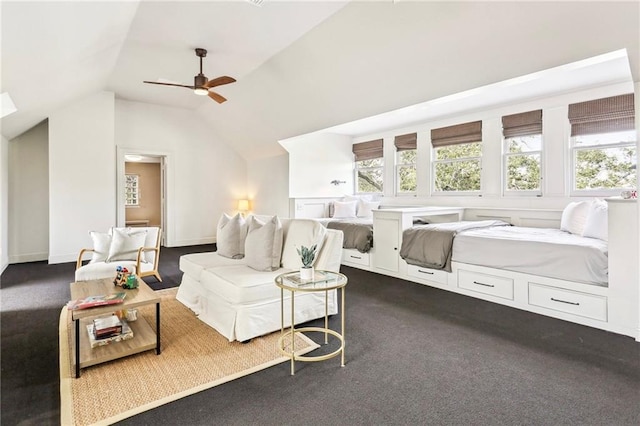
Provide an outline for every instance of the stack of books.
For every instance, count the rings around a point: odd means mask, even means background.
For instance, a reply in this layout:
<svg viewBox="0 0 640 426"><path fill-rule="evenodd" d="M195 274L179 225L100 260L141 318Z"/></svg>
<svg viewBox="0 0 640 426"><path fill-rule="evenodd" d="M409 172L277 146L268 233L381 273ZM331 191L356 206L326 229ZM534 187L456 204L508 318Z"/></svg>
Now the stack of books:
<svg viewBox="0 0 640 426"><path fill-rule="evenodd" d="M111 343L126 340L133 338L133 331L124 319L120 319L115 315L111 315L111 316L94 319L92 323L87 325L87 331L89 336L89 340L92 348L107 345Z"/></svg>

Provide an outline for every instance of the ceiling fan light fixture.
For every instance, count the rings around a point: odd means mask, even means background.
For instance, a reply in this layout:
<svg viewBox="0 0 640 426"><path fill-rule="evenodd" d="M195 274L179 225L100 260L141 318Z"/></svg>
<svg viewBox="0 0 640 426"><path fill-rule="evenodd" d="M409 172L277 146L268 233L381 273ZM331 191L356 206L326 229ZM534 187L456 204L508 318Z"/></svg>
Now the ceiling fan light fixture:
<svg viewBox="0 0 640 426"><path fill-rule="evenodd" d="M194 92L197 95L204 96L208 94L208 90L204 88L196 88L195 87Z"/></svg>

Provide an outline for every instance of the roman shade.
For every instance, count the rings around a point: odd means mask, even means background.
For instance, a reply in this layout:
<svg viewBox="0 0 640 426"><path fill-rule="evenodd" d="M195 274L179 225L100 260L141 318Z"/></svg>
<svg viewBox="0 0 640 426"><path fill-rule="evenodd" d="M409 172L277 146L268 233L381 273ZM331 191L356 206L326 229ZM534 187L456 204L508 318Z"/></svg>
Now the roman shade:
<svg viewBox="0 0 640 426"><path fill-rule="evenodd" d="M395 137L394 143L397 151L400 152L400 151L413 150L417 149L417 133L409 133L411 134L400 135Z"/></svg>
<svg viewBox="0 0 640 426"><path fill-rule="evenodd" d="M355 161L360 161L374 159L383 157L383 139L374 140L355 144L353 144L353 153L355 157Z"/></svg>
<svg viewBox="0 0 640 426"><path fill-rule="evenodd" d="M434 148L474 142L482 142L482 121L476 121L467 123L440 128L431 130L431 143Z"/></svg>
<svg viewBox="0 0 640 426"><path fill-rule="evenodd" d="M627 94L572 104L569 105L568 118L571 124L571 136L575 136L631 130L635 128L634 121L635 117L634 110L634 94Z"/></svg>
<svg viewBox="0 0 640 426"><path fill-rule="evenodd" d="M502 117L503 134L505 138L509 138L523 136L542 134L542 110L536 110L527 112L509 115Z"/></svg>

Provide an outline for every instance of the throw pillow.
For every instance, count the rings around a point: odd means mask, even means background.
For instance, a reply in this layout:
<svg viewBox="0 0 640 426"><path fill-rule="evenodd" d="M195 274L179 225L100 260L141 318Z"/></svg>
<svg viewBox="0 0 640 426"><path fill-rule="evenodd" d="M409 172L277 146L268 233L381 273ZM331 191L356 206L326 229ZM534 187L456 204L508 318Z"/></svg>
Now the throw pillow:
<svg viewBox="0 0 640 426"><path fill-rule="evenodd" d="M112 238L110 234L91 231L89 233L91 238L93 242L93 250L92 257L89 263L105 262L108 257Z"/></svg>
<svg viewBox="0 0 640 426"><path fill-rule="evenodd" d="M346 202L336 201L334 203L334 213L333 218L356 218L356 212L358 200L354 200L352 201L344 201Z"/></svg>
<svg viewBox="0 0 640 426"><path fill-rule="evenodd" d="M245 261L248 266L255 270L262 271L273 271L279 269L280 265L283 241L283 228L277 216L275 216L265 223L254 217L251 217L248 224L248 231L245 242Z"/></svg>
<svg viewBox="0 0 640 426"><path fill-rule="evenodd" d="M582 201L580 202L572 202L567 205L563 211L561 219L561 230L582 236L586 222L588 212L591 201Z"/></svg>
<svg viewBox="0 0 640 426"><path fill-rule="evenodd" d="M378 209L380 205L380 201L371 201L359 200L358 203L357 213L357 217L364 218L372 218L373 214L372 209Z"/></svg>
<svg viewBox="0 0 640 426"><path fill-rule="evenodd" d="M216 238L217 253L221 256L234 259L240 259L244 257L244 249L247 230L245 219L239 213L232 217L224 213L218 221Z"/></svg>
<svg viewBox="0 0 640 426"><path fill-rule="evenodd" d="M122 260L136 260L137 258L138 249L144 246L147 231L130 231L119 229L113 229L113 233L108 257L106 262L112 262Z"/></svg>
<svg viewBox="0 0 640 426"><path fill-rule="evenodd" d="M308 219L293 219L289 224L286 230L286 234L284 238L282 254L282 267L290 269L296 269L301 267L302 263L300 257L297 252L297 249L303 246L309 248L314 245L317 245L316 260L325 238L326 233L326 229L319 221Z"/></svg>
<svg viewBox="0 0 640 426"><path fill-rule="evenodd" d="M608 241L608 204L603 200L596 199L592 202L589 209L583 233L584 238L585 237L595 238Z"/></svg>

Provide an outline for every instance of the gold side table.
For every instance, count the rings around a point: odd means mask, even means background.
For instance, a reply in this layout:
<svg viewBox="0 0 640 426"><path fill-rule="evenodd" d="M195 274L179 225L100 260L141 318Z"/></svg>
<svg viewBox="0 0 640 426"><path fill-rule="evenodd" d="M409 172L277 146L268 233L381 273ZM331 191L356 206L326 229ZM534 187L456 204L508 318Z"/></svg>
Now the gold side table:
<svg viewBox="0 0 640 426"><path fill-rule="evenodd" d="M280 352L291 359L291 375L295 375L295 361L323 361L341 354L341 368L345 365L344 351L345 345L345 287L348 281L344 274L328 271L319 270L314 272L314 278L310 280L301 280L299 272L291 272L279 275L275 279L275 283L281 290L281 336L277 343ZM325 292L325 316L324 327L309 327L295 328L295 295L299 292ZM328 334L332 335L339 339L341 347L328 354L312 356L295 355L295 334L305 332L324 332L326 345L328 341ZM328 321L328 299L329 291L341 289L341 328L340 332L330 329ZM285 327L284 314L284 290L291 292L291 322L290 327ZM291 351L285 349L284 341L287 336L291 336Z"/></svg>

